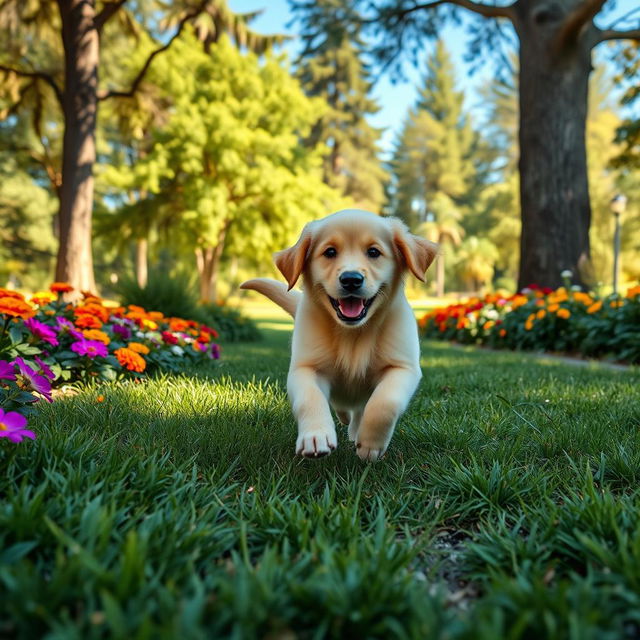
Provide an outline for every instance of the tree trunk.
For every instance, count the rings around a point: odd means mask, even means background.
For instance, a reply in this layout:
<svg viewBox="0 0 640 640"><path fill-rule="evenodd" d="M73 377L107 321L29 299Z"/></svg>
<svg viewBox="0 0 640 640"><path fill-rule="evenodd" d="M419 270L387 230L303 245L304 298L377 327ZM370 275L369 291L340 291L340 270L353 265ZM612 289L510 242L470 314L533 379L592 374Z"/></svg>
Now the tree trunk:
<svg viewBox="0 0 640 640"><path fill-rule="evenodd" d="M148 242L147 238L137 238L135 246L135 260L136 280L140 288L145 288L148 281Z"/></svg>
<svg viewBox="0 0 640 640"><path fill-rule="evenodd" d="M56 271L56 280L69 282L78 290L95 291L91 239L91 226L94 184L92 171L96 156L95 140L99 51L99 36L94 23L95 15L95 2L86 0L58 0L65 56L65 83L63 101L64 125L62 183L60 190L59 229L59 247Z"/></svg>
<svg viewBox="0 0 640 640"><path fill-rule="evenodd" d="M557 45L558 30L549 28L546 22L553 18L544 4L531 2L520 7L529 9L527 15L520 16L517 26L520 43L519 101L520 105L520 188L522 219L521 256L518 283L520 289L531 284L555 288L562 285L561 271L571 270L573 282L581 284L590 260L589 230L591 217L587 172L585 134L589 75L591 70L591 44L586 35Z"/></svg>
<svg viewBox="0 0 640 640"><path fill-rule="evenodd" d="M219 271L220 260L222 256L227 231L230 221L226 221L219 233L216 245L195 249L196 259L200 280L200 298L202 302L215 302L217 295L217 282Z"/></svg>

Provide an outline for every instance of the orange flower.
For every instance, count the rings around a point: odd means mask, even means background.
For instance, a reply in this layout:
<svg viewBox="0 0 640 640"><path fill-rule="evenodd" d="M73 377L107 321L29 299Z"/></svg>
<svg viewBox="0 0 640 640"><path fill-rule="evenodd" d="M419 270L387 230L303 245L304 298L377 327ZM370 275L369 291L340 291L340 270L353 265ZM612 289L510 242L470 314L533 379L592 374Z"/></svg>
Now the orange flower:
<svg viewBox="0 0 640 640"><path fill-rule="evenodd" d="M202 330L197 338L197 341L203 343L207 343L211 341L211 335L207 332Z"/></svg>
<svg viewBox="0 0 640 640"><path fill-rule="evenodd" d="M507 334L507 330L505 329L500 329L499 334L500 337L505 337Z"/></svg>
<svg viewBox="0 0 640 640"><path fill-rule="evenodd" d="M24 295L17 291L12 290L3 288L0 288L0 298L6 297L20 299L20 300L24 300Z"/></svg>
<svg viewBox="0 0 640 640"><path fill-rule="evenodd" d="M132 305L128 305L128 309L133 312L135 313L144 314L146 313L146 310L142 307L136 305L130 304Z"/></svg>
<svg viewBox="0 0 640 640"><path fill-rule="evenodd" d="M101 342L106 345L110 344L110 339L108 335L104 332L96 329L87 329L82 332L85 338Z"/></svg>
<svg viewBox="0 0 640 640"><path fill-rule="evenodd" d="M178 318L171 318L169 322L169 327L172 332L184 332L188 328L188 324L185 320Z"/></svg>
<svg viewBox="0 0 640 640"><path fill-rule="evenodd" d="M55 293L64 293L69 292L74 290L74 287L68 283L64 282L55 282L50 285L50 290Z"/></svg>
<svg viewBox="0 0 640 640"><path fill-rule="evenodd" d="M610 307L613 308L618 308L624 305L624 301L622 300L614 300L610 302Z"/></svg>
<svg viewBox="0 0 640 640"><path fill-rule="evenodd" d="M120 364L125 368L131 371L142 372L146 369L146 363L142 356L128 348L119 348L114 353Z"/></svg>
<svg viewBox="0 0 640 640"><path fill-rule="evenodd" d="M559 304L551 304L547 309L549 313L553 313L557 312L560 307L559 308Z"/></svg>
<svg viewBox="0 0 640 640"><path fill-rule="evenodd" d="M132 351L142 354L147 354L151 351L150 350L147 346L141 343L135 342L131 342L128 344L128 348Z"/></svg>
<svg viewBox="0 0 640 640"><path fill-rule="evenodd" d="M486 322L485 323L483 326L483 330L488 330L492 328L495 324L495 322L490 320Z"/></svg>
<svg viewBox="0 0 640 640"><path fill-rule="evenodd" d="M76 316L85 315L92 315L98 318L103 323L107 322L109 317L109 311L104 307L100 304L90 303L75 308L74 312Z"/></svg>
<svg viewBox="0 0 640 640"><path fill-rule="evenodd" d="M640 285L638 285L628 289L626 296L628 298L632 298L636 296L640 295Z"/></svg>
<svg viewBox="0 0 640 640"><path fill-rule="evenodd" d="M101 403L103 403L105 399L104 395L98 395L96 398L96 402Z"/></svg>
<svg viewBox="0 0 640 640"><path fill-rule="evenodd" d="M586 310L587 314L591 314L595 313L601 309L603 304L601 300L599 300L590 305Z"/></svg>
<svg viewBox="0 0 640 640"><path fill-rule="evenodd" d="M20 298L14 297L4 296L0 298L0 314L4 314L10 316L23 318L27 318L35 315L35 310L26 302Z"/></svg>
<svg viewBox="0 0 640 640"><path fill-rule="evenodd" d="M571 316L571 312L568 309L562 308L557 313L558 318L567 319Z"/></svg>
<svg viewBox="0 0 640 640"><path fill-rule="evenodd" d="M92 315L88 314L83 314L76 317L75 323L78 328L85 329L100 329L103 324L99 319Z"/></svg>
<svg viewBox="0 0 640 640"><path fill-rule="evenodd" d="M546 310L542 309L536 313L536 317L539 319L540 319L544 318L546 314Z"/></svg>

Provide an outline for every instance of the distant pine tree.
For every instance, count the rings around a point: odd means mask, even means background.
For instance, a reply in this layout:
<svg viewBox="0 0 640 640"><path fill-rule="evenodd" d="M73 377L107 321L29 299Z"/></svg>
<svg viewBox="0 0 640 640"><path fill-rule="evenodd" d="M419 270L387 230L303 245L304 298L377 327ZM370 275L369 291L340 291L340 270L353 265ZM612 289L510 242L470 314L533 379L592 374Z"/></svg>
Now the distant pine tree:
<svg viewBox="0 0 640 640"><path fill-rule="evenodd" d="M313 97L322 97L331 108L318 120L306 142L312 148L323 142L328 149L324 157L323 175L325 183L335 188L357 206L379 213L384 201L384 184L387 177L378 156L378 142L382 133L367 122L367 116L377 113L379 107L370 96L372 85L369 68L364 60L363 45L360 35L359 17L349 0L289 0L295 21L300 25L304 46L298 60L298 73L307 94Z"/></svg>

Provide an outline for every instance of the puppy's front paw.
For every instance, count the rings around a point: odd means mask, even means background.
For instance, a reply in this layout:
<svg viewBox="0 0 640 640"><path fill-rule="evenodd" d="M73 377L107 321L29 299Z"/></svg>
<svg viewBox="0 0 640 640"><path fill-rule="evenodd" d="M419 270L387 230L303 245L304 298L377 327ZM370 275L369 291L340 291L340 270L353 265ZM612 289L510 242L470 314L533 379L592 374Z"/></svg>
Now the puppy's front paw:
<svg viewBox="0 0 640 640"><path fill-rule="evenodd" d="M309 458L315 458L325 456L331 453L337 446L337 439L335 430L319 429L313 429L304 432L298 436L296 447L296 454Z"/></svg>
<svg viewBox="0 0 640 640"><path fill-rule="evenodd" d="M373 440L359 439L356 442L356 453L361 460L366 461L374 462L380 459L386 451L389 442L378 442Z"/></svg>

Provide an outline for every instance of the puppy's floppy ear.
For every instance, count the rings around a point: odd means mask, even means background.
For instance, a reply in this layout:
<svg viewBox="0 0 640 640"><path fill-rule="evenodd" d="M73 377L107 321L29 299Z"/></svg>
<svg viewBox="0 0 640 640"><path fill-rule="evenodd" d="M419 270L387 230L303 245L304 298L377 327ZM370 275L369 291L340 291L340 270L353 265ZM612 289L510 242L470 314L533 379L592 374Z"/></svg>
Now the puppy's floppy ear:
<svg viewBox="0 0 640 640"><path fill-rule="evenodd" d="M295 285L304 267L311 243L312 239L311 225L307 224L304 228L301 235L296 244L289 248L278 252L274 254L274 260L276 265L287 281L289 290Z"/></svg>
<svg viewBox="0 0 640 640"><path fill-rule="evenodd" d="M393 241L405 264L415 277L424 283L425 279L424 274L438 254L438 245L429 241L424 238L410 233L404 223L397 219L393 220Z"/></svg>

